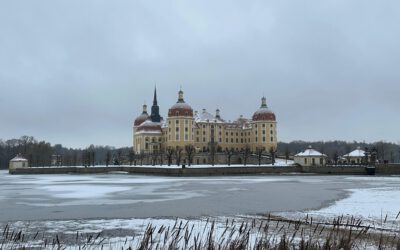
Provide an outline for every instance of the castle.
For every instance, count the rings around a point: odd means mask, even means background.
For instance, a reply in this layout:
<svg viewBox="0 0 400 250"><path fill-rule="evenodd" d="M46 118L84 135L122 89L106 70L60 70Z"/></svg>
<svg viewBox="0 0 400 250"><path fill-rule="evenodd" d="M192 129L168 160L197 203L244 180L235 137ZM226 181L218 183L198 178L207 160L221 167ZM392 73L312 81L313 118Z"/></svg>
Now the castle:
<svg viewBox="0 0 400 250"><path fill-rule="evenodd" d="M218 108L214 115L208 112L204 108L201 112L193 111L192 107L184 101L184 94L181 89L178 94L178 101L168 110L168 116L165 120L160 116L156 90L155 88L153 103L150 116L147 111L147 105L143 105L143 112L135 119L133 129L133 147L136 154L151 154L164 151L170 148L175 149L184 149L188 146L193 146L196 152L209 152L212 150L219 152L231 150L237 152L246 150L253 152L262 151L264 152L275 151L277 147L277 124L275 114L268 108L265 97L262 98L261 107L253 114L252 119L247 119L241 116L236 120L231 123L223 119Z"/></svg>

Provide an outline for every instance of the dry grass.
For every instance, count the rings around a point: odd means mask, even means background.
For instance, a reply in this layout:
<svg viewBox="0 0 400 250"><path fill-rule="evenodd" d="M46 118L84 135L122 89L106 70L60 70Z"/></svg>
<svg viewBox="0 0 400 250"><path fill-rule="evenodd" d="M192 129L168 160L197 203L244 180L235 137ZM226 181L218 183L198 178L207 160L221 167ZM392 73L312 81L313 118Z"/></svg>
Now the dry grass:
<svg viewBox="0 0 400 250"><path fill-rule="evenodd" d="M363 249L367 248L384 249L400 249L399 232L394 230L386 230L378 228L371 229L369 225L363 225L361 220L354 218L337 217L330 222L315 222L310 217L300 220L290 220L278 217L266 216L265 218L228 220L224 222L206 221L198 225L189 221L176 220L174 224L157 226L149 224L141 235L122 238L104 238L101 233L91 234L76 233L72 239L62 234L48 235L38 232L34 234L25 235L22 230L12 230L7 224L0 238L0 249L139 249L143 250L150 249L189 249L198 250L203 249L214 250L218 249L225 250L248 249L277 249L281 250L292 249Z"/></svg>

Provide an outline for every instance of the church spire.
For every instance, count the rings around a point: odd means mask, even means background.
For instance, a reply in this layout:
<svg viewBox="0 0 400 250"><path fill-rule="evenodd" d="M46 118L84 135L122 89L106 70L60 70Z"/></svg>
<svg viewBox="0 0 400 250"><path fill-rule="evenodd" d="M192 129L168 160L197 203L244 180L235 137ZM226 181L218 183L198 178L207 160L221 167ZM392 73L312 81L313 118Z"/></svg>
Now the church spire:
<svg viewBox="0 0 400 250"><path fill-rule="evenodd" d="M161 122L162 119L159 113L159 108L157 98L157 91L155 86L154 93L153 105L151 109L151 114L150 119L151 117L152 122Z"/></svg>
<svg viewBox="0 0 400 250"><path fill-rule="evenodd" d="M154 91L153 106L157 106L158 105L157 98L157 92L156 85Z"/></svg>

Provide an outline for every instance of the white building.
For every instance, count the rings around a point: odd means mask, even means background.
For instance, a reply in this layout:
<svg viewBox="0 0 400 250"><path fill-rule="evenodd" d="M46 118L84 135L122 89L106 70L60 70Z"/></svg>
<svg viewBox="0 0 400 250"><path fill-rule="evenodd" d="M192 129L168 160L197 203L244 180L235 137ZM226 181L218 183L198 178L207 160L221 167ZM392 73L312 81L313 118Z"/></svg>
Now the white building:
<svg viewBox="0 0 400 250"><path fill-rule="evenodd" d="M308 149L294 156L294 160L295 164L298 164L302 166L322 166L326 165L327 155L321 153L315 150L310 146L309 145Z"/></svg>
<svg viewBox="0 0 400 250"><path fill-rule="evenodd" d="M20 154L17 155L17 156L10 160L9 165L9 169L24 168L29 166L28 160L25 158Z"/></svg>
<svg viewBox="0 0 400 250"><path fill-rule="evenodd" d="M342 156L342 161L349 164L360 164L364 161L366 152L359 147L357 147L357 149L347 154Z"/></svg>

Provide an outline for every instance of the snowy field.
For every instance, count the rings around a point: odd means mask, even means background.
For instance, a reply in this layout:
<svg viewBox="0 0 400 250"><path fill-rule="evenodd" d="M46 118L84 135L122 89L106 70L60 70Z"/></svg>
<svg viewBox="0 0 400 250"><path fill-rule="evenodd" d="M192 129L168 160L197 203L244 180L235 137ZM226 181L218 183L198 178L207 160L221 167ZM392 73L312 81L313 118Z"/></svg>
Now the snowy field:
<svg viewBox="0 0 400 250"><path fill-rule="evenodd" d="M125 240L127 236L140 235L149 223L153 225L174 225L177 218L184 223L190 222L195 228L201 228L210 220L215 220L222 231L226 219L235 220L238 224L242 219L262 218L268 213L294 219L303 218L308 215L322 221L331 219L341 215L354 216L378 227L399 230L398 215L400 211L400 177L315 176L293 175L231 177L214 177L188 178L141 176L122 174L76 175L8 175L6 171L0 171L0 227L8 224L14 228L23 228L32 232L38 231L51 233L62 232L73 235L75 232L88 233L104 232L110 242Z"/></svg>

